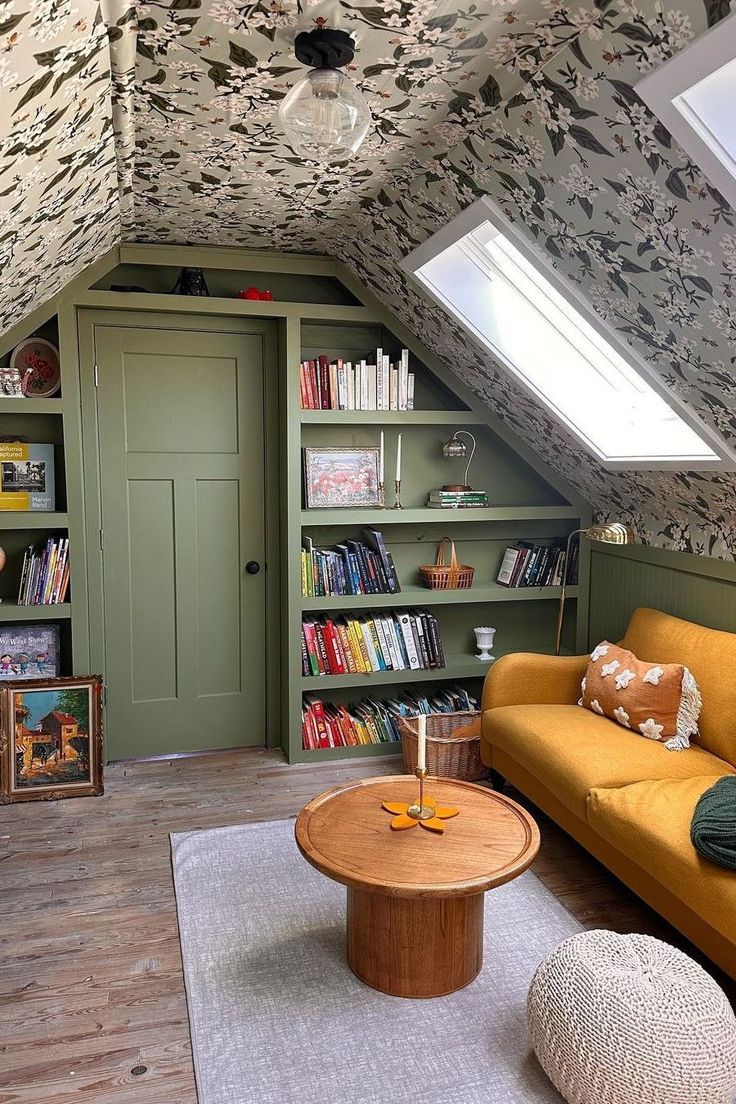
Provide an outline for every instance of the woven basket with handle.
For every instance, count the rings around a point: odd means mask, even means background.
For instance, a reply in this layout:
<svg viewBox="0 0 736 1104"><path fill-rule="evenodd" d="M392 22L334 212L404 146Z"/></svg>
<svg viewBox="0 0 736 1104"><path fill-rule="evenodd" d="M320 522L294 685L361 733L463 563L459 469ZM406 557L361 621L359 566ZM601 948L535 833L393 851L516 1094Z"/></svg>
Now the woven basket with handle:
<svg viewBox="0 0 736 1104"><path fill-rule="evenodd" d="M420 567L420 575L425 586L431 589L466 589L472 586L475 568L470 566L459 564L454 541L450 538L445 537L441 541L437 552L436 563L432 565L424 565ZM450 561L447 565L445 558L445 547L449 542L450 548Z"/></svg>
<svg viewBox="0 0 736 1104"><path fill-rule="evenodd" d="M480 757L481 713L476 711L460 711L459 712L429 714L426 719L427 748L426 753L428 775L472 781L483 778L488 772ZM413 773L417 764L418 736L418 717L400 719L404 768L409 773Z"/></svg>

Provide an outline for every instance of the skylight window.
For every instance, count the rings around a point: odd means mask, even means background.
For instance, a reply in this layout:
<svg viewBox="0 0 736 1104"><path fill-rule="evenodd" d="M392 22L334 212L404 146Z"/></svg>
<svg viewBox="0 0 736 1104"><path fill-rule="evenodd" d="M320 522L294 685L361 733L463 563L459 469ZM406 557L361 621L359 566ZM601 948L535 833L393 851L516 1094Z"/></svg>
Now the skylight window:
<svg viewBox="0 0 736 1104"><path fill-rule="evenodd" d="M710 181L732 205L736 205L736 115L734 111L736 96L736 17L732 14L641 81L636 88L637 93L689 154Z"/></svg>
<svg viewBox="0 0 736 1104"><path fill-rule="evenodd" d="M733 466L733 459L711 431L688 411L680 413L650 369L636 360L628 348L560 278L548 262L528 245L487 200L481 201L455 221L463 225L454 234L455 222L404 261L404 267L489 350L602 461L612 467L650 467L708 468Z"/></svg>

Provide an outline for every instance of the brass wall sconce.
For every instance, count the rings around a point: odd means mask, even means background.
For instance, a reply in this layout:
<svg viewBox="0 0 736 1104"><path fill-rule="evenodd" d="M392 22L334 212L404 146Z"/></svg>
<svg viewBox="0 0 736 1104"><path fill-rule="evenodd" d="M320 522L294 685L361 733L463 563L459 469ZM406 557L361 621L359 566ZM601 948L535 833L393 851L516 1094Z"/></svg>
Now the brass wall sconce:
<svg viewBox="0 0 736 1104"><path fill-rule="evenodd" d="M445 458L462 459L468 455L468 445L459 437L468 437L472 443L472 447L465 471L463 484L443 485L442 490L459 492L471 490L468 480L469 476L469 470L476 448L476 440L471 432L458 429L453 435L442 447L442 453Z"/></svg>
<svg viewBox="0 0 736 1104"><path fill-rule="evenodd" d="M567 542L557 623L555 655L560 655L562 629L566 596L566 589L570 558L570 549L572 540L576 535L585 536L589 539L602 543L618 545L625 545L636 543L636 535L630 527L622 523L616 522L575 530L570 533Z"/></svg>

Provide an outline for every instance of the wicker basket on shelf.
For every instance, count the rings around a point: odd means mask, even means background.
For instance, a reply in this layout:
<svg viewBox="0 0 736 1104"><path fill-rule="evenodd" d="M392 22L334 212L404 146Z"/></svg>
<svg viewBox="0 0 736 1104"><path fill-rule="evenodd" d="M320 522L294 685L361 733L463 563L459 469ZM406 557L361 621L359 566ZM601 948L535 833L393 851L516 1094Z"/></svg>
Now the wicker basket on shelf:
<svg viewBox="0 0 736 1104"><path fill-rule="evenodd" d="M481 712L464 711L459 712L429 714L426 719L426 731L427 741L426 754L428 775L472 781L483 778L488 772L480 757ZM417 763L418 733L418 717L400 719L404 768L409 773L414 773Z"/></svg>
<svg viewBox="0 0 736 1104"><path fill-rule="evenodd" d="M437 552L436 563L432 565L424 565L419 568L422 581L426 587L433 590L448 589L466 589L472 586L475 569L471 566L459 564L454 541L450 538L445 537L441 541ZM445 547L449 542L450 548L450 562L446 565L445 556Z"/></svg>

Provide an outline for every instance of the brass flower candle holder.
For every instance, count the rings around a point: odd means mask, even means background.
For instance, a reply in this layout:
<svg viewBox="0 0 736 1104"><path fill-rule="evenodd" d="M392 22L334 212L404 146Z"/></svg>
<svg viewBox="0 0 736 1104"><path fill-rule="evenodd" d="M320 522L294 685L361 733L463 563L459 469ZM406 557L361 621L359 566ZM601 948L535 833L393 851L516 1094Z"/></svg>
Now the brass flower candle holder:
<svg viewBox="0 0 736 1104"><path fill-rule="evenodd" d="M430 831L441 834L445 831L444 821L459 815L459 808L450 806L438 806L433 797L424 794L424 783L428 771L423 767L417 767L415 773L419 781L419 791L417 799L413 803L383 802L382 808L393 815L390 827L394 830L407 830L418 825Z"/></svg>

